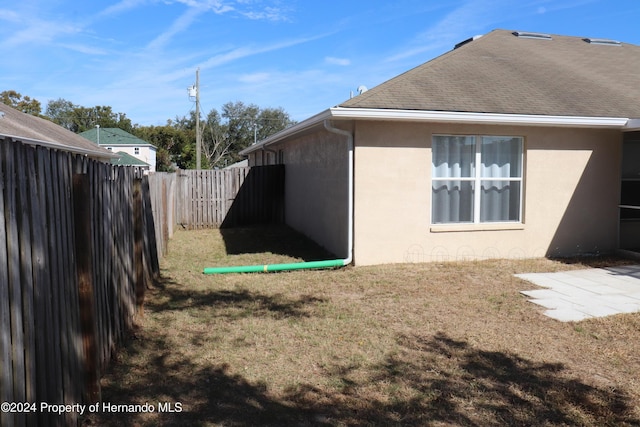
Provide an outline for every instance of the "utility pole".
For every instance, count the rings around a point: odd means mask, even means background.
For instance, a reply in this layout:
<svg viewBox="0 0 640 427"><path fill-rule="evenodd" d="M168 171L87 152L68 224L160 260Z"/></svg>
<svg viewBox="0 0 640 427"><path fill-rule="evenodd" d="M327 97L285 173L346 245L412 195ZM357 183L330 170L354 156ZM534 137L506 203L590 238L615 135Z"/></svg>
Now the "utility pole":
<svg viewBox="0 0 640 427"><path fill-rule="evenodd" d="M200 118L200 102L199 79L199 68L197 68L196 73L196 114L196 170L201 170L201 143Z"/></svg>

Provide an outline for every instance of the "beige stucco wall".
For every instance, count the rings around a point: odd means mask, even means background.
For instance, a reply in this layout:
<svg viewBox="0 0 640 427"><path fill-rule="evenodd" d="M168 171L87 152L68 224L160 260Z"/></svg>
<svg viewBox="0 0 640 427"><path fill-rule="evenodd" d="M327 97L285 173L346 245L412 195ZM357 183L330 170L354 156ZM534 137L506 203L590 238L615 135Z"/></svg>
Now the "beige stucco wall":
<svg viewBox="0 0 640 427"><path fill-rule="evenodd" d="M318 132L291 140L284 144L273 145L270 148L277 152L282 149L285 167L285 222L294 229L306 235L337 256L344 259L347 255L348 207L347 181L348 171L347 143L345 137L322 130ZM259 159L253 164L261 164Z"/></svg>
<svg viewBox="0 0 640 427"><path fill-rule="evenodd" d="M609 252L617 248L618 212L620 177L621 133L613 130L571 129L534 127L376 122L357 122L355 129L355 243L354 260L357 265L385 263L439 261L443 260L553 256ZM523 224L481 226L431 226L431 140L433 134L468 134L521 136L525 137L524 192Z"/></svg>

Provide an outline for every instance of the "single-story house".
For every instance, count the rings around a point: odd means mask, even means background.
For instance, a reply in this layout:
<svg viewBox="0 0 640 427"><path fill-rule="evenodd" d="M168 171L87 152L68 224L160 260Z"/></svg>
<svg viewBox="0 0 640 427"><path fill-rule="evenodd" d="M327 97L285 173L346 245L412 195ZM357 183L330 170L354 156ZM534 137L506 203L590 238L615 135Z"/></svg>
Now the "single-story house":
<svg viewBox="0 0 640 427"><path fill-rule="evenodd" d="M119 152L124 152L138 159L149 166L149 172L156 172L156 158L157 148L153 145L119 128L105 128L97 127L83 132L79 134L83 137L105 148L110 151Z"/></svg>
<svg viewBox="0 0 640 427"><path fill-rule="evenodd" d="M340 256L358 265L472 259L586 255L640 247L640 189L640 47L612 40L499 30L458 43L453 50L243 150L251 166L278 162L285 165L285 222Z"/></svg>
<svg viewBox="0 0 640 427"><path fill-rule="evenodd" d="M103 148L97 146L86 139L48 120L24 113L0 102L0 140L21 142L30 145L42 146L83 155L101 161L108 162L115 157L114 154Z"/></svg>

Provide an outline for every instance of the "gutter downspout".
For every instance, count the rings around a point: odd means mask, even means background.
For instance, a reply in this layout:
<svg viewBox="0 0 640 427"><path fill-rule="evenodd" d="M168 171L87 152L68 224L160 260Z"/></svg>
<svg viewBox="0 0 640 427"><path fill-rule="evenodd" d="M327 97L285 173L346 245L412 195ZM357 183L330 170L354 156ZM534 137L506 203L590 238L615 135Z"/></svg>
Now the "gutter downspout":
<svg viewBox="0 0 640 427"><path fill-rule="evenodd" d="M332 268L345 266L351 264L353 260L353 249L354 227L353 215L354 209L354 157L353 153L354 149L353 136L351 132L332 127L328 119L324 119L324 126L327 131L347 137L348 161L348 237L347 241L348 249L347 258L341 259L280 264L219 267L204 268L203 273L208 274L243 273L259 272L282 271L306 269L311 269Z"/></svg>

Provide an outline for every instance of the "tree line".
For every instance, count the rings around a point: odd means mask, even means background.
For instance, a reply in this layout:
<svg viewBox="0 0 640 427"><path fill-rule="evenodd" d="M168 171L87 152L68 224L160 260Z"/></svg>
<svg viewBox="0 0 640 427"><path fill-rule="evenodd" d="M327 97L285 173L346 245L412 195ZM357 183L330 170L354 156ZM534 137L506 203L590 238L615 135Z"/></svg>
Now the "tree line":
<svg viewBox="0 0 640 427"><path fill-rule="evenodd" d="M0 92L0 102L26 113L49 120L75 133L80 133L98 126L102 128L119 128L157 146L156 171L172 171L176 169L192 169L196 167L196 118L195 111L191 111L189 115L167 120L165 125L157 126L142 126L132 123L125 113L116 112L109 106L83 107L65 99L50 100L44 109L39 101L12 90ZM254 104L246 104L240 101L224 103L220 111L213 109L204 117L199 118L202 146L202 169L222 168L242 159L239 152L250 145L294 124L288 113L281 108L261 108Z"/></svg>

